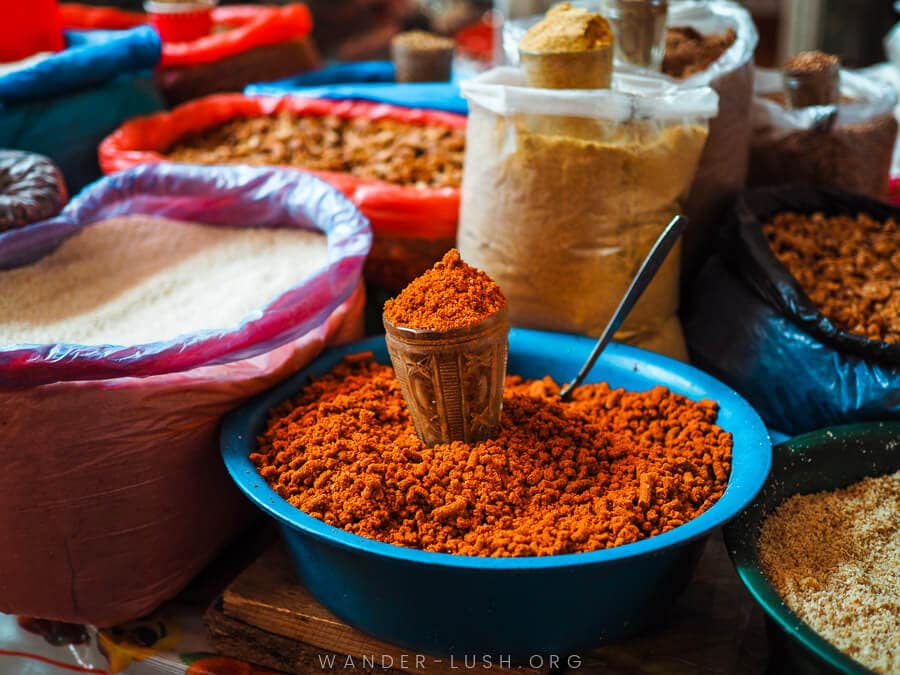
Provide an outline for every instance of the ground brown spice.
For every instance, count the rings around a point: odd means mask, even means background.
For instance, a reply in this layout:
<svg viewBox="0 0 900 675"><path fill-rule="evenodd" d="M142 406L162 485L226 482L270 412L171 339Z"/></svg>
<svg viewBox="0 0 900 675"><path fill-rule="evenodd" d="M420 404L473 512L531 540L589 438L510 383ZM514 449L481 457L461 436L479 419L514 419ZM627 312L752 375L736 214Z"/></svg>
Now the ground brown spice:
<svg viewBox="0 0 900 675"><path fill-rule="evenodd" d="M808 51L806 52L801 52L787 59L782 66L784 70L804 72L814 72L831 69L839 65L839 60L836 56L823 53L819 51Z"/></svg>
<svg viewBox="0 0 900 675"><path fill-rule="evenodd" d="M893 218L882 223L862 213L854 217L843 215L828 217L821 213L809 215L786 212L775 215L773 222L763 225L763 231L775 255L797 280L808 296L832 322L848 332L881 342L900 343L900 226Z"/></svg>
<svg viewBox="0 0 900 675"><path fill-rule="evenodd" d="M468 265L461 259L458 250L451 248L435 266L415 279L396 297L387 301L384 307L384 317L395 326L423 330L445 331L474 325L503 309L506 304L506 299L499 287L487 274Z"/></svg>
<svg viewBox="0 0 900 675"><path fill-rule="evenodd" d="M665 52L662 67L662 72L674 78L683 79L705 70L714 63L735 43L737 36L733 28L728 28L725 33L705 35L689 26L672 26L667 31Z"/></svg>
<svg viewBox="0 0 900 675"><path fill-rule="evenodd" d="M512 375L507 379L501 431L497 438L472 445L460 442L426 448L417 437L392 368L374 362L368 354L346 360L326 376L310 383L298 397L274 409L251 460L274 490L293 505L323 521L359 535L406 547L465 555L500 557L550 555L588 551L626 544L673 529L704 512L723 495L731 468L731 435L714 424L718 406L712 401L693 402L660 386L639 394L596 383L579 388L571 402L563 403L557 397L559 388L552 380L528 381Z"/></svg>

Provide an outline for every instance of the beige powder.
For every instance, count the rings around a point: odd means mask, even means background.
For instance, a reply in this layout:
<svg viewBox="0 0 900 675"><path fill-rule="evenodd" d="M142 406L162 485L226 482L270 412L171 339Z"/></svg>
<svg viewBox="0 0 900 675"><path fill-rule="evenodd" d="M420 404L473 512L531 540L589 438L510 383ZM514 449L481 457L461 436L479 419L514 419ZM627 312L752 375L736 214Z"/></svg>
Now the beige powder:
<svg viewBox="0 0 900 675"><path fill-rule="evenodd" d="M131 345L170 339L178 335L208 329L233 327L328 262L326 237L318 233L294 229L213 227L146 216L127 216L94 223L65 241L57 250L30 266L0 272L0 344L33 343L58 343Z"/></svg>
<svg viewBox="0 0 900 675"><path fill-rule="evenodd" d="M554 7L546 13L544 20L531 27L523 37L519 44L520 49L532 52L577 52L597 49L606 45L613 45L613 36L609 24L604 17L564 2Z"/></svg>
<svg viewBox="0 0 900 675"><path fill-rule="evenodd" d="M827 640L865 666L879 673L900 673L900 472L876 478L869 478L841 490L792 497L780 506L762 525L759 547L760 557L766 574L789 608Z"/></svg>
<svg viewBox="0 0 900 675"><path fill-rule="evenodd" d="M567 118L535 115L498 116L474 105L469 118L458 249L465 260L494 277L508 299L512 325L599 336L658 236L673 216L680 212L682 200L690 186L707 134L705 126L633 121L612 126L598 120L578 119L582 126L568 130L595 134L591 140L557 133ZM679 251L670 254L615 338L683 360L687 355L678 318Z"/></svg>

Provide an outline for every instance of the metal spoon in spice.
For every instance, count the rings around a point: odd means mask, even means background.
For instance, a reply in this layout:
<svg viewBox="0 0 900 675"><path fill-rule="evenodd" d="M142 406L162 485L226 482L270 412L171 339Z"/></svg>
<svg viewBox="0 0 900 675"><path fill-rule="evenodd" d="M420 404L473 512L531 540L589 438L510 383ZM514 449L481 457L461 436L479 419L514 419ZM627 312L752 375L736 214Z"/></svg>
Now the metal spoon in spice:
<svg viewBox="0 0 900 675"><path fill-rule="evenodd" d="M644 292L685 229L687 222L685 217L677 215L666 227L651 249L598 340L586 362L573 381L563 386L559 393L561 400L569 400L574 389L581 384L605 348Z"/></svg>

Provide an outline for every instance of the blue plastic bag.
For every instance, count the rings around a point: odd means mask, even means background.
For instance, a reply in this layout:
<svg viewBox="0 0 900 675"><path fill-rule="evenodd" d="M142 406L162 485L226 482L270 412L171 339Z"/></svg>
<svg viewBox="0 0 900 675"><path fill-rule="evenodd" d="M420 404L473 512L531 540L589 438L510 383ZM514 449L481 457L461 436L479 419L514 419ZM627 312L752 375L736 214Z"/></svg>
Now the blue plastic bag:
<svg viewBox="0 0 900 675"><path fill-rule="evenodd" d="M769 426L792 435L838 424L871 420L900 419L900 346L870 340L842 331L818 310L796 281L772 253L760 227L781 211L854 215L865 212L880 221L900 218L900 209L864 197L835 192L794 187L753 191L739 198L728 225L721 253L710 260L697 279L684 326L693 362L731 385L754 405Z"/></svg>
<svg viewBox="0 0 900 675"><path fill-rule="evenodd" d="M394 83L394 66L389 62L364 62L351 64L342 64L281 80L251 84L243 92L248 95L295 95L311 98L364 100L408 107L440 110L461 114L468 114L468 103L460 94L458 85L452 82L430 83Z"/></svg>
<svg viewBox="0 0 900 675"><path fill-rule="evenodd" d="M297 75L292 77L259 84L251 84L250 87L259 86L289 87L300 88L344 84L375 83L395 83L395 69L393 63L389 61L362 61L364 62L340 63Z"/></svg>
<svg viewBox="0 0 900 675"><path fill-rule="evenodd" d="M142 26L128 31L70 31L66 33L67 49L29 67L0 76L0 147L40 153L53 159L63 172L69 190L72 194L101 175L97 160L97 147L100 141L128 118L161 110L163 105L154 85L150 71L160 60L161 44L157 33L150 27Z"/></svg>
<svg viewBox="0 0 900 675"><path fill-rule="evenodd" d="M234 328L184 335L173 340L130 346L92 346L68 344L24 345L0 345L0 387L26 387L56 382L151 376L251 358L302 336L318 325L356 290L365 258L372 243L368 220L335 188L308 173L269 167L233 166L208 167L161 163L143 165L103 178L74 199L54 218L0 235L0 270L30 264L51 252L67 238L91 223L122 215L145 214L212 225L256 227L286 226L323 231L328 237L329 265L289 290Z"/></svg>

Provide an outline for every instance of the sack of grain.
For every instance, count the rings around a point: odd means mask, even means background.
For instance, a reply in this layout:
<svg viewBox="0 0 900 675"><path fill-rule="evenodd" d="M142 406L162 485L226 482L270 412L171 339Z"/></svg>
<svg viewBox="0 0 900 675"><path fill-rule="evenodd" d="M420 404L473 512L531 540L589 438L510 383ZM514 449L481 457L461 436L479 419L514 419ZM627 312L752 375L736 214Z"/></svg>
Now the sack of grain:
<svg viewBox="0 0 900 675"><path fill-rule="evenodd" d="M753 54L758 42L758 34L749 11L731 0L686 0L670 3L667 22L668 32L662 69L665 77L678 90L710 86L719 94L719 113L709 121L709 135L698 165L691 190L684 204L684 212L690 220L683 238L683 258L682 275L686 283L693 279L705 259L713 252L717 234L727 208L746 183L750 135L750 118L754 75ZM506 59L511 63L518 63L517 45L522 34L541 17L530 17L504 24L503 43ZM616 72L648 73L642 69L616 61Z"/></svg>
<svg viewBox="0 0 900 675"><path fill-rule="evenodd" d="M893 112L898 97L892 86L871 76L846 70L840 72L840 88L841 102L834 108L823 106L789 109L784 104L781 72L759 69L757 78L753 106L749 183L752 187L790 183L852 192L883 200L888 194L892 156L898 128Z"/></svg>
<svg viewBox="0 0 900 675"><path fill-rule="evenodd" d="M612 90L555 90L524 87L523 75L517 68L499 68L461 84L470 105L458 248L467 262L486 271L501 285L508 299L510 318L513 325L599 336L657 237L674 215L681 212L707 137L707 120L716 114L717 94L708 87L673 91L662 79L620 74ZM686 353L678 317L680 254L671 254L617 335L618 339L684 360Z"/></svg>
<svg viewBox="0 0 900 675"><path fill-rule="evenodd" d="M798 187L757 189L739 197L728 220L723 250L709 261L697 279L684 327L693 362L732 386L754 406L769 426L792 435L833 425L868 420L900 419L900 259L897 254L900 239L900 209L859 195ZM788 267L799 265L794 275Z"/></svg>
<svg viewBox="0 0 900 675"><path fill-rule="evenodd" d="M308 364L324 347L357 338L361 332L363 296L359 275L371 238L367 222L344 196L318 179L300 173L267 168L158 166L141 167L104 179L70 203L60 217L0 236L0 280L5 290L0 309L0 427L5 432L0 459L0 611L66 621L108 625L141 616L176 594L247 522L250 510L230 481L218 455L218 425L224 413ZM245 311L253 292L261 295L252 311Z"/></svg>

